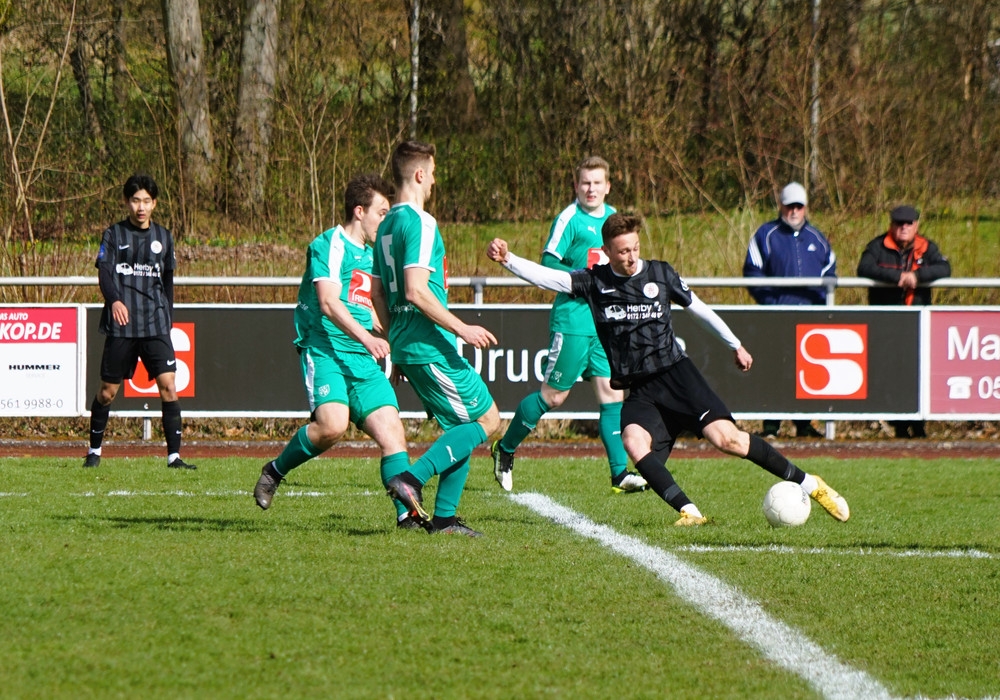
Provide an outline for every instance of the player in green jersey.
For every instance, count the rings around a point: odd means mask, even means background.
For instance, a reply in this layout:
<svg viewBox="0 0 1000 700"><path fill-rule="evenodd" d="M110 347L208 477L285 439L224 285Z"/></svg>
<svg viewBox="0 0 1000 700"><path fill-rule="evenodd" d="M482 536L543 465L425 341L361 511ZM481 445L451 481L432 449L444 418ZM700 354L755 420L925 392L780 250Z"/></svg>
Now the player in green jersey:
<svg viewBox="0 0 1000 700"><path fill-rule="evenodd" d="M371 298L372 249L378 226L389 210L390 185L377 175L361 175L350 180L345 193L346 224L325 231L310 244L294 317L301 367L311 410L311 421L297 432L277 458L265 464L253 494L259 507L267 510L281 481L293 469L325 451L343 436L352 421L373 438L381 449L381 473L394 475L409 468L405 430L400 419L395 392L376 360L387 358L390 346L374 323ZM420 523L408 517L406 508L397 502L397 525L401 528L420 528Z"/></svg>
<svg viewBox="0 0 1000 700"><path fill-rule="evenodd" d="M624 392L610 387L610 370L607 358L598 340L590 310L584 300L560 292L554 301L550 316L550 344L543 383L539 391L530 394L521 401L504 436L492 444L495 478L506 491L512 490L512 473L515 451L545 413L562 406L579 377L590 381L599 405L599 433L608 455L613 493L639 492L646 488L646 481L639 475L627 470L627 455L622 443L620 419ZM592 156L583 160L576 169L574 183L577 199L559 214L551 228L540 262L547 267L568 272L608 262L602 249L601 228L606 219L616 211L604 201L610 192L609 165L603 158Z"/></svg>
<svg viewBox="0 0 1000 700"><path fill-rule="evenodd" d="M396 201L379 228L375 248L372 300L379 318L388 331L394 369L407 378L428 414L436 418L444 433L410 469L387 480L390 495L405 503L411 514L424 522L430 532L479 536L455 515L469 471L469 459L474 449L499 428L499 412L482 379L456 349L456 336L475 348L486 349L497 342L493 334L483 327L465 324L448 309L446 250L435 219L423 209L434 187L435 146L417 141L407 141L396 147L391 160L396 190ZM423 507L421 488L435 473L440 477L432 518Z"/></svg>

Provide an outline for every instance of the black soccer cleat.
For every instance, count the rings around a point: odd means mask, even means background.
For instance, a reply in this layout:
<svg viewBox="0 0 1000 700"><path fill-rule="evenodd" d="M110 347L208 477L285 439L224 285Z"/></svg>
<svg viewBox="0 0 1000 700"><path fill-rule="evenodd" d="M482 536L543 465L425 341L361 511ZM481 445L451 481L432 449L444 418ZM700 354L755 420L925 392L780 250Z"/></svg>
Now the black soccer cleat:
<svg viewBox="0 0 1000 700"><path fill-rule="evenodd" d="M198 468L195 465L189 464L185 462L179 457L167 464L168 468L177 469L181 469L194 470Z"/></svg>
<svg viewBox="0 0 1000 700"><path fill-rule="evenodd" d="M262 510L267 510L271 504L274 495L283 477L277 472L274 466L274 460L264 465L261 472L261 475L254 489L254 497L257 504Z"/></svg>
<svg viewBox="0 0 1000 700"><path fill-rule="evenodd" d="M95 453L88 453L84 461L82 466L85 468L95 468L99 466L101 461L101 456Z"/></svg>
<svg viewBox="0 0 1000 700"><path fill-rule="evenodd" d="M396 527L400 530L420 530L424 528L420 521L407 514L403 519L397 520Z"/></svg>
<svg viewBox="0 0 1000 700"><path fill-rule="evenodd" d="M452 522L446 525L439 527L433 526L429 531L430 534L443 534L462 535L475 538L482 536L482 533L475 530L467 526L463 520L455 516Z"/></svg>
<svg viewBox="0 0 1000 700"><path fill-rule="evenodd" d="M401 502L406 508L410 517L416 520L426 529L431 530L431 517L424 508L422 501L422 494L421 487L412 485L403 479L400 474L391 478L387 483L387 492L389 496Z"/></svg>

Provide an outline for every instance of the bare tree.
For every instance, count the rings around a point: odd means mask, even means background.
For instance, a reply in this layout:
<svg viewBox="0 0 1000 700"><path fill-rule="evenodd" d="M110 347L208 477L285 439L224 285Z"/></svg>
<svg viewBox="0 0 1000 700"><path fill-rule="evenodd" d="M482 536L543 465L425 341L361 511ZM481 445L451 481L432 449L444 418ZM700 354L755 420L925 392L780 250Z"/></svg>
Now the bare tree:
<svg viewBox="0 0 1000 700"><path fill-rule="evenodd" d="M197 188L205 193L211 191L214 181L215 151L212 134L209 97L207 84L199 0L163 0L163 11L167 40L167 55L175 90L178 138L184 167Z"/></svg>
<svg viewBox="0 0 1000 700"><path fill-rule="evenodd" d="M233 199L244 215L259 215L265 200L265 176L270 153L275 89L277 77L280 0L247 0L246 16L243 27L243 38L238 100L233 139L234 147L230 157L230 175L232 179Z"/></svg>
<svg viewBox="0 0 1000 700"><path fill-rule="evenodd" d="M81 112L83 117L84 135L88 139L102 161L107 161L108 153L103 132L94 102L93 91L91 87L90 74L93 53L87 25L81 23L76 26L75 41L70 58L70 63L77 86Z"/></svg>

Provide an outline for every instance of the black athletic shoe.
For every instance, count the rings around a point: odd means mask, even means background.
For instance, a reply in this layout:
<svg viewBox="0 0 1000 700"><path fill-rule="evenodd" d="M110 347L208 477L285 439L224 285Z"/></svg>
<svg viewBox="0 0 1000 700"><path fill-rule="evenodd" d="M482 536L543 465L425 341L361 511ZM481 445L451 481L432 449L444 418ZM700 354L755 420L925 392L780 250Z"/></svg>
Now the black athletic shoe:
<svg viewBox="0 0 1000 700"><path fill-rule="evenodd" d="M463 535L469 537L481 537L482 533L469 528L464 521L456 516L451 524L441 527L433 527L429 530L430 534L448 534Z"/></svg>
<svg viewBox="0 0 1000 700"><path fill-rule="evenodd" d="M512 471L514 464L514 454L506 451L500 446L500 440L498 439L491 445L491 453L494 463L494 475L496 480L504 490L508 492L512 490Z"/></svg>
<svg viewBox="0 0 1000 700"><path fill-rule="evenodd" d="M257 505L264 510L268 509L275 493L283 477L278 473L274 467L274 462L272 461L264 465L261 472L261 475L254 489L254 495Z"/></svg>
<svg viewBox="0 0 1000 700"><path fill-rule="evenodd" d="M387 481L387 492L389 496L401 502L407 509L410 517L416 519L424 528L429 530L431 526L431 517L424 508L422 501L422 494L421 487L412 485L404 480L400 474Z"/></svg>
<svg viewBox="0 0 1000 700"><path fill-rule="evenodd" d="M168 468L179 469L195 470L197 467L194 465L185 463L179 456L172 461L168 464Z"/></svg>
<svg viewBox="0 0 1000 700"><path fill-rule="evenodd" d="M84 461L82 466L85 468L95 468L99 466L101 461L101 456L95 453L88 453Z"/></svg>
<svg viewBox="0 0 1000 700"><path fill-rule="evenodd" d="M419 530L424 529L422 524L417 519L410 516L411 515L407 515L401 520L397 520L396 527L400 530Z"/></svg>

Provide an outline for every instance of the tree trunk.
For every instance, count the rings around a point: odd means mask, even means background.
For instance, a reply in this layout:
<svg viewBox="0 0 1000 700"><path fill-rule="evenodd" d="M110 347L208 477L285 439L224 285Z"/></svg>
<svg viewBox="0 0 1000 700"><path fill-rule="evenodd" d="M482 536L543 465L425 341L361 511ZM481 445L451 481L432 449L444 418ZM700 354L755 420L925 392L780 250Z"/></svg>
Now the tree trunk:
<svg viewBox="0 0 1000 700"><path fill-rule="evenodd" d="M163 0L163 9L167 41L167 52L176 95L177 126L183 169L201 192L211 192L213 183L213 167L215 155L211 129L209 99L204 61L204 49L199 4L198 0Z"/></svg>
<svg viewBox="0 0 1000 700"><path fill-rule="evenodd" d="M78 25L76 32L74 48L70 56L70 62L73 74L77 84L84 127L84 136L92 143L102 162L107 161L108 155L102 128L98 119L89 77L90 60L88 48L88 42L83 25Z"/></svg>
<svg viewBox="0 0 1000 700"><path fill-rule="evenodd" d="M244 216L258 216L262 211L264 202L266 171L270 152L272 119L277 72L280 0L247 0L246 16L243 31L241 66L237 110L234 129L234 147L230 159L233 201Z"/></svg>

